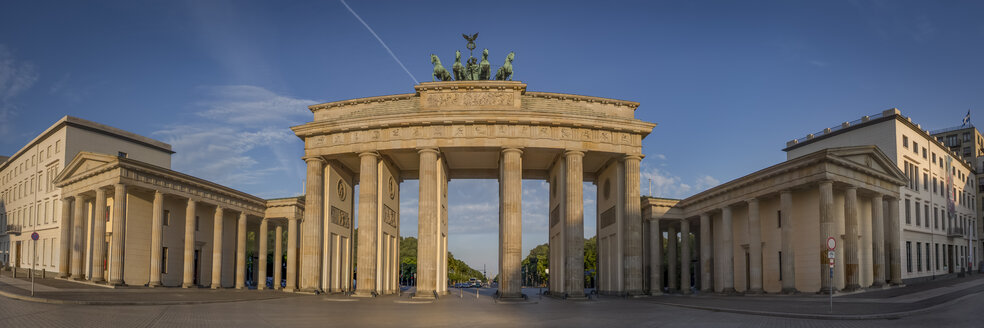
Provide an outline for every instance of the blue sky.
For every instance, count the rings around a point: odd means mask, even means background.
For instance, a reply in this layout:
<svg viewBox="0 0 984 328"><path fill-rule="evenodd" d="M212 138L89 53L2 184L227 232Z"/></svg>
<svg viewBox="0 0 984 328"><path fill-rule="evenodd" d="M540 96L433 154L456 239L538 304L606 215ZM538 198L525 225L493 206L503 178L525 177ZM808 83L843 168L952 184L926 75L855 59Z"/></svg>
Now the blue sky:
<svg viewBox="0 0 984 328"><path fill-rule="evenodd" d="M684 197L783 160L785 141L895 106L929 129L958 125L969 108L976 123L984 100L982 53L984 49L984 4L977 2L880 1L632 2L483 2L353 1L348 4L371 26L418 81L429 81L431 52L450 62L455 50L465 50L461 34L479 32L478 48L489 48L491 61L498 66L508 51L516 51L514 78L526 82L530 90L592 95L641 102L636 118L660 124L644 142L643 193L650 178L656 196ZM11 154L62 115L77 116L169 142L174 146L173 168L263 197L300 195L303 177L302 144L287 127L312 120L307 104L413 91L413 80L340 2L234 1L124 1L96 2L6 1L0 4L0 154ZM451 182L450 250L474 267L487 266L490 275L496 272L497 189L494 180ZM524 181L524 249L547 241L544 182ZM402 234L416 235L416 180L402 185ZM586 237L594 233L594 186L586 185Z"/></svg>

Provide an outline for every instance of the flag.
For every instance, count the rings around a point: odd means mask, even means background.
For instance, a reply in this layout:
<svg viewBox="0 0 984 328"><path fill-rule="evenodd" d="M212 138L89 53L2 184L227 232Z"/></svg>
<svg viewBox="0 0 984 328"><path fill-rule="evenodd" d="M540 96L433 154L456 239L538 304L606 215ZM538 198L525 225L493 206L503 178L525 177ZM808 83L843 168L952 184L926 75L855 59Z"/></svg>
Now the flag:
<svg viewBox="0 0 984 328"><path fill-rule="evenodd" d="M970 118L970 109L968 109L968 111L966 115L963 119L962 126L966 126L969 122Z"/></svg>

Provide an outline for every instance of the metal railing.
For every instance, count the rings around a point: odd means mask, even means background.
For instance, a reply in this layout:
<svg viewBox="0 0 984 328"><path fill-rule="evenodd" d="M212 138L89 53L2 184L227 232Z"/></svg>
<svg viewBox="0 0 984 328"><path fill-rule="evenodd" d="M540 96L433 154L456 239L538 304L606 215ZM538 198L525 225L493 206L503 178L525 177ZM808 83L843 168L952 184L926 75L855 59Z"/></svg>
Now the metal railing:
<svg viewBox="0 0 984 328"><path fill-rule="evenodd" d="M968 124L966 125L953 127L934 130L930 131L930 134L933 135L937 134L950 132L964 129L968 128L972 128L976 127L972 124Z"/></svg>
<svg viewBox="0 0 984 328"><path fill-rule="evenodd" d="M8 224L3 231L8 234L15 234L19 235L22 231L22 227L19 225L12 225Z"/></svg>
<svg viewBox="0 0 984 328"><path fill-rule="evenodd" d="M947 236L950 237L959 237L964 235L964 229L961 227L949 227L947 230Z"/></svg>
<svg viewBox="0 0 984 328"><path fill-rule="evenodd" d="M835 126L813 133L807 135L807 136L797 139L796 138L796 143L800 143L818 137L835 132L839 130L843 129L883 117L883 113L878 113L871 115L862 117L853 121L843 123L839 125Z"/></svg>

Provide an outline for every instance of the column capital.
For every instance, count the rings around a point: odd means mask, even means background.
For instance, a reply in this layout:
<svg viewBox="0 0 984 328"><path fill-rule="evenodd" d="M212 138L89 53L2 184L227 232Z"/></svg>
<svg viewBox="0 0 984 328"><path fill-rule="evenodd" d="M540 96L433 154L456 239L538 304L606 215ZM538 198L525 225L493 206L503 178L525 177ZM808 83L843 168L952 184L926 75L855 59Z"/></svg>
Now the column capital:
<svg viewBox="0 0 984 328"><path fill-rule="evenodd" d="M504 153L511 152L518 152L519 154L523 154L523 147L503 147L501 151Z"/></svg>
<svg viewBox="0 0 984 328"><path fill-rule="evenodd" d="M788 189L784 189L784 190L779 191L780 196L781 195L785 194L787 195L791 194L792 190Z"/></svg>
<svg viewBox="0 0 984 328"><path fill-rule="evenodd" d="M846 186L847 191L852 189L856 191L858 188L857 186L853 185L850 185Z"/></svg>
<svg viewBox="0 0 984 328"><path fill-rule="evenodd" d="M419 147L418 149L417 147L418 154L431 153L437 154L439 153L439 149L436 147Z"/></svg>
<svg viewBox="0 0 984 328"><path fill-rule="evenodd" d="M359 152L359 157L361 158L370 156L378 158L380 157L379 153L373 150L374 151L371 151Z"/></svg>
<svg viewBox="0 0 984 328"><path fill-rule="evenodd" d="M569 149L564 151L564 155L565 157L572 156L576 156L583 157L585 153L581 150Z"/></svg>
<svg viewBox="0 0 984 328"><path fill-rule="evenodd" d="M637 160L641 161L644 157L643 155L639 154L625 154L623 158L623 160Z"/></svg>
<svg viewBox="0 0 984 328"><path fill-rule="evenodd" d="M301 158L306 162L318 162L323 163L326 161L320 156L306 156Z"/></svg>
<svg viewBox="0 0 984 328"><path fill-rule="evenodd" d="M756 205L759 201L757 197L751 197L753 198L748 198L745 202L750 205L753 203L756 203Z"/></svg>
<svg viewBox="0 0 984 328"><path fill-rule="evenodd" d="M818 184L822 185L827 184L833 184L833 180L824 178L826 179L824 179L818 180Z"/></svg>

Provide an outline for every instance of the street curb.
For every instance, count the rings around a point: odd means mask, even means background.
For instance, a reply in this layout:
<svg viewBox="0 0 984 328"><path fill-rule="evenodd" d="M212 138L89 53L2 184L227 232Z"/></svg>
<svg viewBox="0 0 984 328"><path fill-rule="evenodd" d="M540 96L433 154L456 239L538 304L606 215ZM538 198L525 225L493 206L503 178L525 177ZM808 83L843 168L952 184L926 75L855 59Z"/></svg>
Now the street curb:
<svg viewBox="0 0 984 328"><path fill-rule="evenodd" d="M834 320L866 320L897 319L906 316L922 313L978 294L980 293L973 293L924 308L903 312L896 312L876 314L844 315L832 315L776 312L735 309L711 307L705 306L680 304L660 302L652 302L652 303L669 306L695 309L711 311L764 316L783 317L805 319Z"/></svg>
<svg viewBox="0 0 984 328"><path fill-rule="evenodd" d="M174 301L152 302L116 301L95 301L73 300L65 300L44 298L32 296L22 295L0 290L0 296L18 300L39 303L65 305L128 305L137 306L160 305L191 305L200 304L227 303L279 299L284 297L276 297L253 299L239 299L227 300L205 301Z"/></svg>

